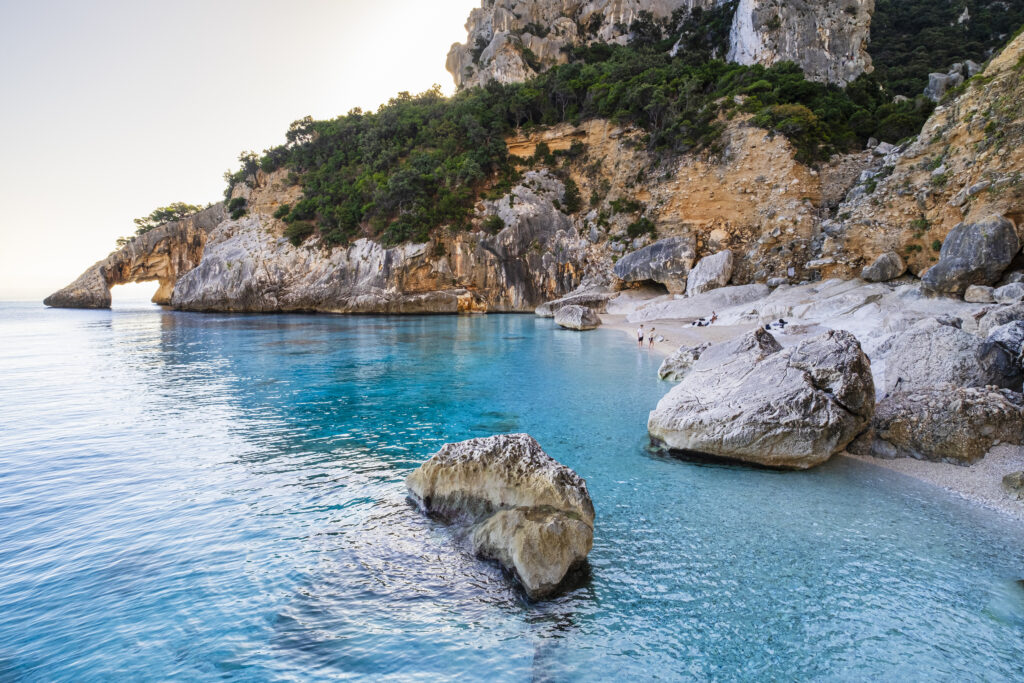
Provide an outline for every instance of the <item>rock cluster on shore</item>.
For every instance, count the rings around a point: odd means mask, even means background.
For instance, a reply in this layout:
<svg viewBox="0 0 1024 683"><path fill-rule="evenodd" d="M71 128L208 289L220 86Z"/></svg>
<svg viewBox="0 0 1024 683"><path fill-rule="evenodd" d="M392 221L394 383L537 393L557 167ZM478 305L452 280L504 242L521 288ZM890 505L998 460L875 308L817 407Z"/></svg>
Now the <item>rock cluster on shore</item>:
<svg viewBox="0 0 1024 683"><path fill-rule="evenodd" d="M570 469L550 458L533 438L524 433L476 439L446 445L406 478L407 488L424 510L451 523L468 526L470 541L478 555L497 561L514 575L530 598L541 599L552 595L572 571L584 563L593 543L594 509L585 481Z"/></svg>
<svg viewBox="0 0 1024 683"><path fill-rule="evenodd" d="M682 380L661 401L650 416L648 427L652 439L672 450L692 451L770 467L805 469L822 463L844 448L868 425L874 410L874 387L869 363L854 335L834 330L784 350L770 333L761 330L705 351Z"/></svg>

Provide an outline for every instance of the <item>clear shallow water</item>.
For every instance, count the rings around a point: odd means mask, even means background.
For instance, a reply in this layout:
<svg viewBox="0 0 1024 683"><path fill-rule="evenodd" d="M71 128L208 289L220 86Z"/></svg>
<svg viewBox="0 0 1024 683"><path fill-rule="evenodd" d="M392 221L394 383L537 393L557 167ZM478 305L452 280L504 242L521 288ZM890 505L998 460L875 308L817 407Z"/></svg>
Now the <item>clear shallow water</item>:
<svg viewBox="0 0 1024 683"><path fill-rule="evenodd" d="M528 316L401 318L193 315L143 306L103 312L45 310L37 305L0 304L0 680L282 680L357 677L496 679L763 679L1012 680L1024 673L1024 540L1020 525L895 474L855 462L836 461L809 473L780 473L680 462L646 452L645 417L668 387L654 380L658 361L615 332L570 333ZM514 430L532 433L550 454L585 475L598 513L590 582L551 603L527 604L494 566L472 558L445 528L419 515L406 501L402 477L444 442Z"/></svg>

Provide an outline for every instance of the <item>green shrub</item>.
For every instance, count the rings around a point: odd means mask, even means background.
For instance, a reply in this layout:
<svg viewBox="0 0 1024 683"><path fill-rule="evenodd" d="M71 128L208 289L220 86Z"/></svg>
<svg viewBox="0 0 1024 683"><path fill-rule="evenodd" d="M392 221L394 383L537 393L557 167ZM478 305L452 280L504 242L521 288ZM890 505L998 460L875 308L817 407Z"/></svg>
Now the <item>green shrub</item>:
<svg viewBox="0 0 1024 683"><path fill-rule="evenodd" d="M626 214L634 214L642 211L644 207L640 202L633 200L629 200L620 198L612 201L610 204L613 214L625 213Z"/></svg>
<svg viewBox="0 0 1024 683"><path fill-rule="evenodd" d="M565 179L565 189L562 201L565 213L572 214L579 212L582 207L582 198L578 186L572 178Z"/></svg>
<svg viewBox="0 0 1024 683"><path fill-rule="evenodd" d="M236 220L244 216L247 212L246 205L247 207L247 200L242 197L237 197L230 200L227 205L227 209L232 219Z"/></svg>
<svg viewBox="0 0 1024 683"><path fill-rule="evenodd" d="M491 215L485 218L482 223L482 229L486 232L493 234L496 234L505 228L505 222L500 216L495 214L496 215Z"/></svg>
<svg viewBox="0 0 1024 683"><path fill-rule="evenodd" d="M654 223L646 217L642 217L627 227L627 235L631 238L636 238L646 234L656 238L656 228Z"/></svg>
<svg viewBox="0 0 1024 683"><path fill-rule="evenodd" d="M278 208L273 215L275 219L286 219L289 213L291 208L289 204L282 204Z"/></svg>
<svg viewBox="0 0 1024 683"><path fill-rule="evenodd" d="M284 235L293 245L298 246L315 232L316 228L310 221L296 221L289 224L284 231Z"/></svg>

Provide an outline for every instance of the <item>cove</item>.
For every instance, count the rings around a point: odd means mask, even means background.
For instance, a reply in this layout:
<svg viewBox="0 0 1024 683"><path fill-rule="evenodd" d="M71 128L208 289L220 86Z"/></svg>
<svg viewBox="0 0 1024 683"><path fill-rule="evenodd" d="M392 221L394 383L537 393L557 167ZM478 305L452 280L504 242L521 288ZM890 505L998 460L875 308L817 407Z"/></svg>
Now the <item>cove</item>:
<svg viewBox="0 0 1024 683"><path fill-rule="evenodd" d="M645 416L669 388L655 377L660 360L612 330L577 334L531 316L412 317L234 316L169 312L150 306L102 311L48 311L34 305L2 304L0 313L0 680L209 680L331 679L340 676L487 680L758 679L1010 680L1024 676L1024 533L1015 522L913 480L854 461L838 459L810 472L787 473L670 459L649 451ZM403 477L445 442L520 430L532 434L550 455L585 476L598 513L588 581L549 603L528 603L496 567L473 558L448 529L418 514L406 501Z"/></svg>

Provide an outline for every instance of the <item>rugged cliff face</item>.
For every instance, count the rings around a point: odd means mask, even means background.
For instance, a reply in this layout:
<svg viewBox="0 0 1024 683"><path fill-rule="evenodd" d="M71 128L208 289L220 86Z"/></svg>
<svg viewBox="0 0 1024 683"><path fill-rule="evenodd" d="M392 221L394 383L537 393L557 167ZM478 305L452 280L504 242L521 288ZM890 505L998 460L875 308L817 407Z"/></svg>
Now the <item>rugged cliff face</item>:
<svg viewBox="0 0 1024 683"><path fill-rule="evenodd" d="M183 220L166 224L139 237L89 268L70 285L48 297L44 302L47 306L79 308L107 308L111 305L110 287L121 284L159 280L160 286L152 301L169 305L177 279L198 265L202 259L208 233L225 219L224 204L218 204Z"/></svg>
<svg viewBox="0 0 1024 683"><path fill-rule="evenodd" d="M960 222L973 223L993 214L1006 216L1022 228L1024 197L1024 87L1021 80L1024 36L1017 38L992 60L983 74L968 82L962 95L938 107L916 140L883 156L861 176L860 182L837 212L837 219L825 226L828 236L823 247L823 256L836 262L823 270L826 276L852 277L882 252L898 252L908 263L911 274L920 275L937 261L940 249L950 231Z"/></svg>
<svg viewBox="0 0 1024 683"><path fill-rule="evenodd" d="M800 64L809 80L847 85L863 73L872 71L871 58L867 51L874 0L850 0L842 2L823 2L819 0L740 0L730 35L729 60L745 65L760 64L768 65L783 61L792 61Z"/></svg>
<svg viewBox="0 0 1024 683"><path fill-rule="evenodd" d="M191 310L279 312L288 311L317 311L347 313L397 313L528 312L545 301L561 296L579 286L587 261L586 246L567 216L556 209L553 202L565 192L561 183L546 173L527 173L523 182L504 198L481 209L501 217L505 227L493 235L483 231L442 236L432 242L387 248L364 238L345 248L327 249L315 239L296 247L281 236L284 226L266 212L224 222L211 231L202 262L178 281L171 302L174 307ZM266 188L253 189L250 203L269 207L274 205Z"/></svg>
<svg viewBox="0 0 1024 683"><path fill-rule="evenodd" d="M673 14L725 5L730 0L595 0L587 3L579 0L485 0L481 8L473 10L467 23L467 43L453 45L446 64L458 87L473 87L495 80L502 83L523 82L552 66L567 62L567 48L596 42L626 44L631 37L630 26L644 11L665 25L668 36L674 31ZM781 3L776 0L738 0L728 46L722 45L723 56L728 49L729 59L739 63L768 65L787 60L800 64L809 79L845 85L864 72L871 72L871 59L866 50L875 0L793 0Z"/></svg>

